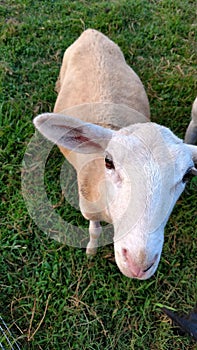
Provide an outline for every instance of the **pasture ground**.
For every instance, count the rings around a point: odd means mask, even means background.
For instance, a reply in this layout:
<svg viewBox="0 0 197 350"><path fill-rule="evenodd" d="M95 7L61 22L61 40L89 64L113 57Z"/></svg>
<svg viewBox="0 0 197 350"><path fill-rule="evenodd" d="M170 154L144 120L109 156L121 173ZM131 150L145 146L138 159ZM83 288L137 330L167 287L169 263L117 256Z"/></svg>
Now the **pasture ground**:
<svg viewBox="0 0 197 350"><path fill-rule="evenodd" d="M7 0L0 2L1 28L1 48L0 71L1 75L0 116L0 190L1 196L0 211L1 215L0 242L0 313L22 349L49 350L67 349L94 350L128 349L159 350L194 350L197 346L189 336L179 334L170 321L161 311L161 306L171 307L180 312L189 312L195 305L197 298L197 261L196 257L197 207L197 183L194 179L178 201L167 225L165 233L165 243L160 264L155 276L149 280L142 282L124 277L119 271L114 261L113 246L109 245L99 249L95 259L87 260L84 249L70 247L49 238L37 227L29 215L21 193L21 165L26 148L34 132L32 120L37 113L52 111L56 97L54 87L59 71L64 50L78 37L83 30L91 27L99 30L106 34L120 46L129 65L133 67L143 82L150 100L152 120L171 128L179 137L183 137L190 118L191 106L196 94L196 12L196 1L192 0L141 0L99 1ZM60 214L75 225L88 225L79 212L73 209L63 200L59 180L62 157L55 147L46 168L46 187L48 195ZM0 343L7 349L5 338L0 335Z"/></svg>

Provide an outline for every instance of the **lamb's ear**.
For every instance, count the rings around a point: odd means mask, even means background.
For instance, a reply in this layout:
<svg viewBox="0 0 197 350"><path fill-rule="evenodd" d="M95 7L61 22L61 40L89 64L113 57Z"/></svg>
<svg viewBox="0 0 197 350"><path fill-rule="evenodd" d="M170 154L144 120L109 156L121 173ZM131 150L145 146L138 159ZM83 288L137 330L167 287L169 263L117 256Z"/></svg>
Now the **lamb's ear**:
<svg viewBox="0 0 197 350"><path fill-rule="evenodd" d="M46 113L38 116L34 119L34 124L41 134L48 139L59 146L81 153L95 153L102 152L106 147L108 143L112 136L112 131L110 130L94 124L84 122L79 119L59 114L53 113Z"/></svg>
<svg viewBox="0 0 197 350"><path fill-rule="evenodd" d="M191 145L187 145L187 147L191 150L192 154L192 158L196 166L197 166L197 146Z"/></svg>

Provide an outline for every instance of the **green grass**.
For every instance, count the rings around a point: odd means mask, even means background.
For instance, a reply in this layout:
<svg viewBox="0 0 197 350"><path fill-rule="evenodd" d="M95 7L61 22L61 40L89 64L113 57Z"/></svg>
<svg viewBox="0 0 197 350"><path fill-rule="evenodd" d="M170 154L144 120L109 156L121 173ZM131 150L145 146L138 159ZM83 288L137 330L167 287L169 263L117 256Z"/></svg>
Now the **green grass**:
<svg viewBox="0 0 197 350"><path fill-rule="evenodd" d="M170 127L179 137L183 137L190 117L192 103L196 93L196 58L195 54L196 16L196 2L191 0L161 0L93 1L8 0L0 2L1 26L1 51L0 70L1 74L0 115L0 189L1 199L0 210L1 216L0 243L0 314L23 349L47 349L51 350L66 349L116 349L171 350L196 349L196 345L188 335L181 336L173 328L169 320L161 311L161 304L181 312L188 312L195 305L197 298L197 284L196 279L197 263L196 254L197 210L196 181L192 182L177 203L166 228L164 249L158 270L152 279L142 282L126 278L119 271L114 261L112 245L101 248L94 259L88 260L83 249L69 247L48 238L36 225L28 214L21 192L21 164L27 146L34 132L32 120L35 115L42 112L52 111L56 97L54 88L64 50L77 38L84 29L91 27L102 31L120 46L128 62L143 80L150 101L152 120ZM58 176L62 162L62 156L54 149L46 167L46 190L53 204L59 204L57 211L67 220L73 224L87 227L85 220L66 200L61 201L62 195ZM6 347L5 342L0 335L0 341Z"/></svg>

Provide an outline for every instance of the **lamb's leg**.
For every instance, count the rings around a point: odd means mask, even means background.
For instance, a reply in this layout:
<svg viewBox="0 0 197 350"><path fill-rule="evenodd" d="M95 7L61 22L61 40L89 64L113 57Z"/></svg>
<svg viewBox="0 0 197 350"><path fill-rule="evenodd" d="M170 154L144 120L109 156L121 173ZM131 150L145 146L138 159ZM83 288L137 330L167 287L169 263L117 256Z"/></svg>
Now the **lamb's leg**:
<svg viewBox="0 0 197 350"><path fill-rule="evenodd" d="M89 228L90 240L87 246L86 250L86 254L89 255L95 255L97 250L98 242L98 240L102 231L102 228L99 221L92 221L90 220Z"/></svg>
<svg viewBox="0 0 197 350"><path fill-rule="evenodd" d="M185 142L189 144L195 144L197 140L197 96L192 106L191 116L192 118L186 132L185 137Z"/></svg>
<svg viewBox="0 0 197 350"><path fill-rule="evenodd" d="M191 144L195 144L197 140L197 125L194 124L193 120L192 120L189 125L186 132L185 137L185 143Z"/></svg>

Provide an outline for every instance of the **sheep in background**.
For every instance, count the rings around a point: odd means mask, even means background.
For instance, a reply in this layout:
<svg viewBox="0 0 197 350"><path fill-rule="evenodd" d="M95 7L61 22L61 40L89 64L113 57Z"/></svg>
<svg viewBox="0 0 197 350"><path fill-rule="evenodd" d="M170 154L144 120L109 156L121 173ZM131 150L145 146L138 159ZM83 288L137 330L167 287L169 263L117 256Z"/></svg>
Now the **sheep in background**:
<svg viewBox="0 0 197 350"><path fill-rule="evenodd" d="M197 141L197 96L193 104L192 109L191 115L192 119L190 122L185 135L185 142L189 144L195 144Z"/></svg>
<svg viewBox="0 0 197 350"><path fill-rule="evenodd" d="M118 46L102 34L94 30L89 29L82 34L76 42L67 49L65 53L57 85L58 95L53 113L41 114L34 119L35 126L45 137L58 145L61 151L77 171L80 210L85 218L90 221L89 227L90 239L87 248L87 254L95 254L101 232L100 220L113 224L114 230L114 246L116 262L122 273L131 278L146 279L152 276L156 270L160 259L164 238L164 228L171 212L177 200L184 189L189 176L197 174L194 165L197 160L197 147L185 144L167 128L149 121L149 103L143 86L137 75L126 63L123 55Z"/></svg>

